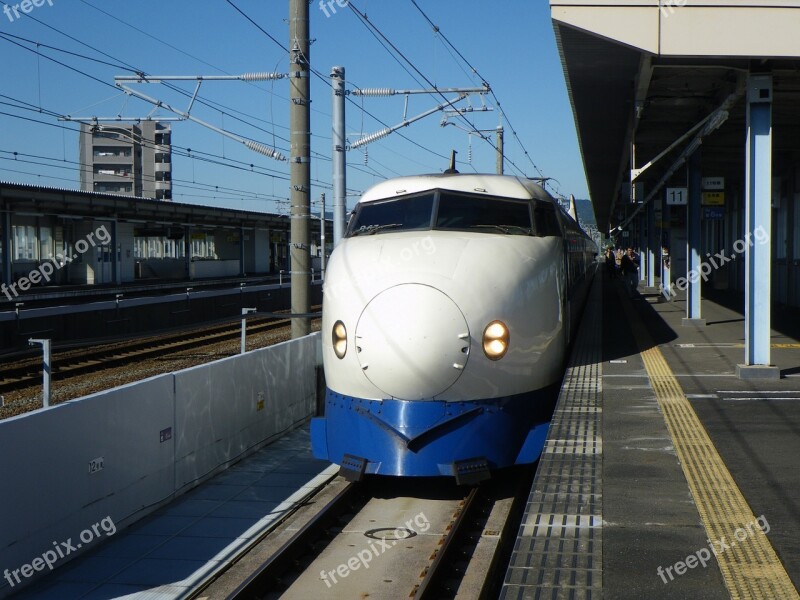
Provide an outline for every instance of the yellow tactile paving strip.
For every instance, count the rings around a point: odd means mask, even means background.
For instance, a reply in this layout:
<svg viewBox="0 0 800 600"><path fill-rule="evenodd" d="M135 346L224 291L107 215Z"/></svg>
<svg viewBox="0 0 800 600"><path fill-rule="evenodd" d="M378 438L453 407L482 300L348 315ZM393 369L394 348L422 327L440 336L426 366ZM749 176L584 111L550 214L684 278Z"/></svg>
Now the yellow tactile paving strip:
<svg viewBox="0 0 800 600"><path fill-rule="evenodd" d="M658 347L653 344L640 319L634 318L631 322L640 347L650 346L640 352L672 438L679 459L708 536L709 548L713 548L726 585L733 600L745 599L792 600L800 597L767 537L756 524L757 520L688 400Z"/></svg>

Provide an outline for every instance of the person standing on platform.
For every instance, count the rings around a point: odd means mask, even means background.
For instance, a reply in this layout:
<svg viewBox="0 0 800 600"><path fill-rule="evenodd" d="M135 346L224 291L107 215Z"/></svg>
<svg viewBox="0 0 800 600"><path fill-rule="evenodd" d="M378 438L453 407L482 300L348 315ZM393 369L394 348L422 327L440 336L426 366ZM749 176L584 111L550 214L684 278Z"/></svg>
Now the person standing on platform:
<svg viewBox="0 0 800 600"><path fill-rule="evenodd" d="M617 268L616 259L613 251L611 247L607 247L605 255L605 265L608 278L612 280L617 278Z"/></svg>
<svg viewBox="0 0 800 600"><path fill-rule="evenodd" d="M636 293L638 284L638 257L631 246L622 257L621 264L622 277L629 297L633 297Z"/></svg>

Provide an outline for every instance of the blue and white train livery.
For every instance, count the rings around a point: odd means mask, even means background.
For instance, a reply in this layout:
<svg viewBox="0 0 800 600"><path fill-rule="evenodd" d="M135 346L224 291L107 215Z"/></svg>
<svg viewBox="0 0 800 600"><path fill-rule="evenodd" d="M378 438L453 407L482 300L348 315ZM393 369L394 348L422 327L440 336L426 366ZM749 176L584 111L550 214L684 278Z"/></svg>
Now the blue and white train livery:
<svg viewBox="0 0 800 600"><path fill-rule="evenodd" d="M355 208L345 236L331 256L325 278L322 325L323 360L327 387L324 416L312 421L313 454L341 465L346 476L358 480L365 474L401 476L454 476L462 484L490 477L490 470L537 461L543 446L573 324L579 314L595 266L596 246L543 188L527 179L494 175L446 174L397 178L380 183L365 193Z"/></svg>

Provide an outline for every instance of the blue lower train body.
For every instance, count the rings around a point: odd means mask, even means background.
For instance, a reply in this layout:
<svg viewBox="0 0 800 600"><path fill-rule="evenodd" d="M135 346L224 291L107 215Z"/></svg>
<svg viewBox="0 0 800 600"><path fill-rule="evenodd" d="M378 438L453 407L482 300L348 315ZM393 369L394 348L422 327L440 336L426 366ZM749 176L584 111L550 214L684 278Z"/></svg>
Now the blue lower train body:
<svg viewBox="0 0 800 600"><path fill-rule="evenodd" d="M514 465L534 463L539 457L544 444L556 399L558 386L554 385L541 390L493 399L454 402L439 401L369 400L345 396L326 389L325 416L312 419L311 430L312 450L315 457L328 460L358 473L397 476L454 476L458 479L470 470L489 471Z"/></svg>

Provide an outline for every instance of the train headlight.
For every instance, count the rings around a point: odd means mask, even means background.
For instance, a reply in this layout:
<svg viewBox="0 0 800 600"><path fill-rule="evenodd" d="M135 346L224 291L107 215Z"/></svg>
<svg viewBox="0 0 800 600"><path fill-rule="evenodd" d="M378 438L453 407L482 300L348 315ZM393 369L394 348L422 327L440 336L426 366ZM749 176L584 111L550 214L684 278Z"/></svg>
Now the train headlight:
<svg viewBox="0 0 800 600"><path fill-rule="evenodd" d="M344 323L340 320L335 322L332 331L332 343L334 352L339 359L341 359L345 356L347 349L347 332Z"/></svg>
<svg viewBox="0 0 800 600"><path fill-rule="evenodd" d="M493 321L487 325L483 333L483 349L486 356L491 360L500 360L506 353L509 347L510 335L507 327L502 321Z"/></svg>

